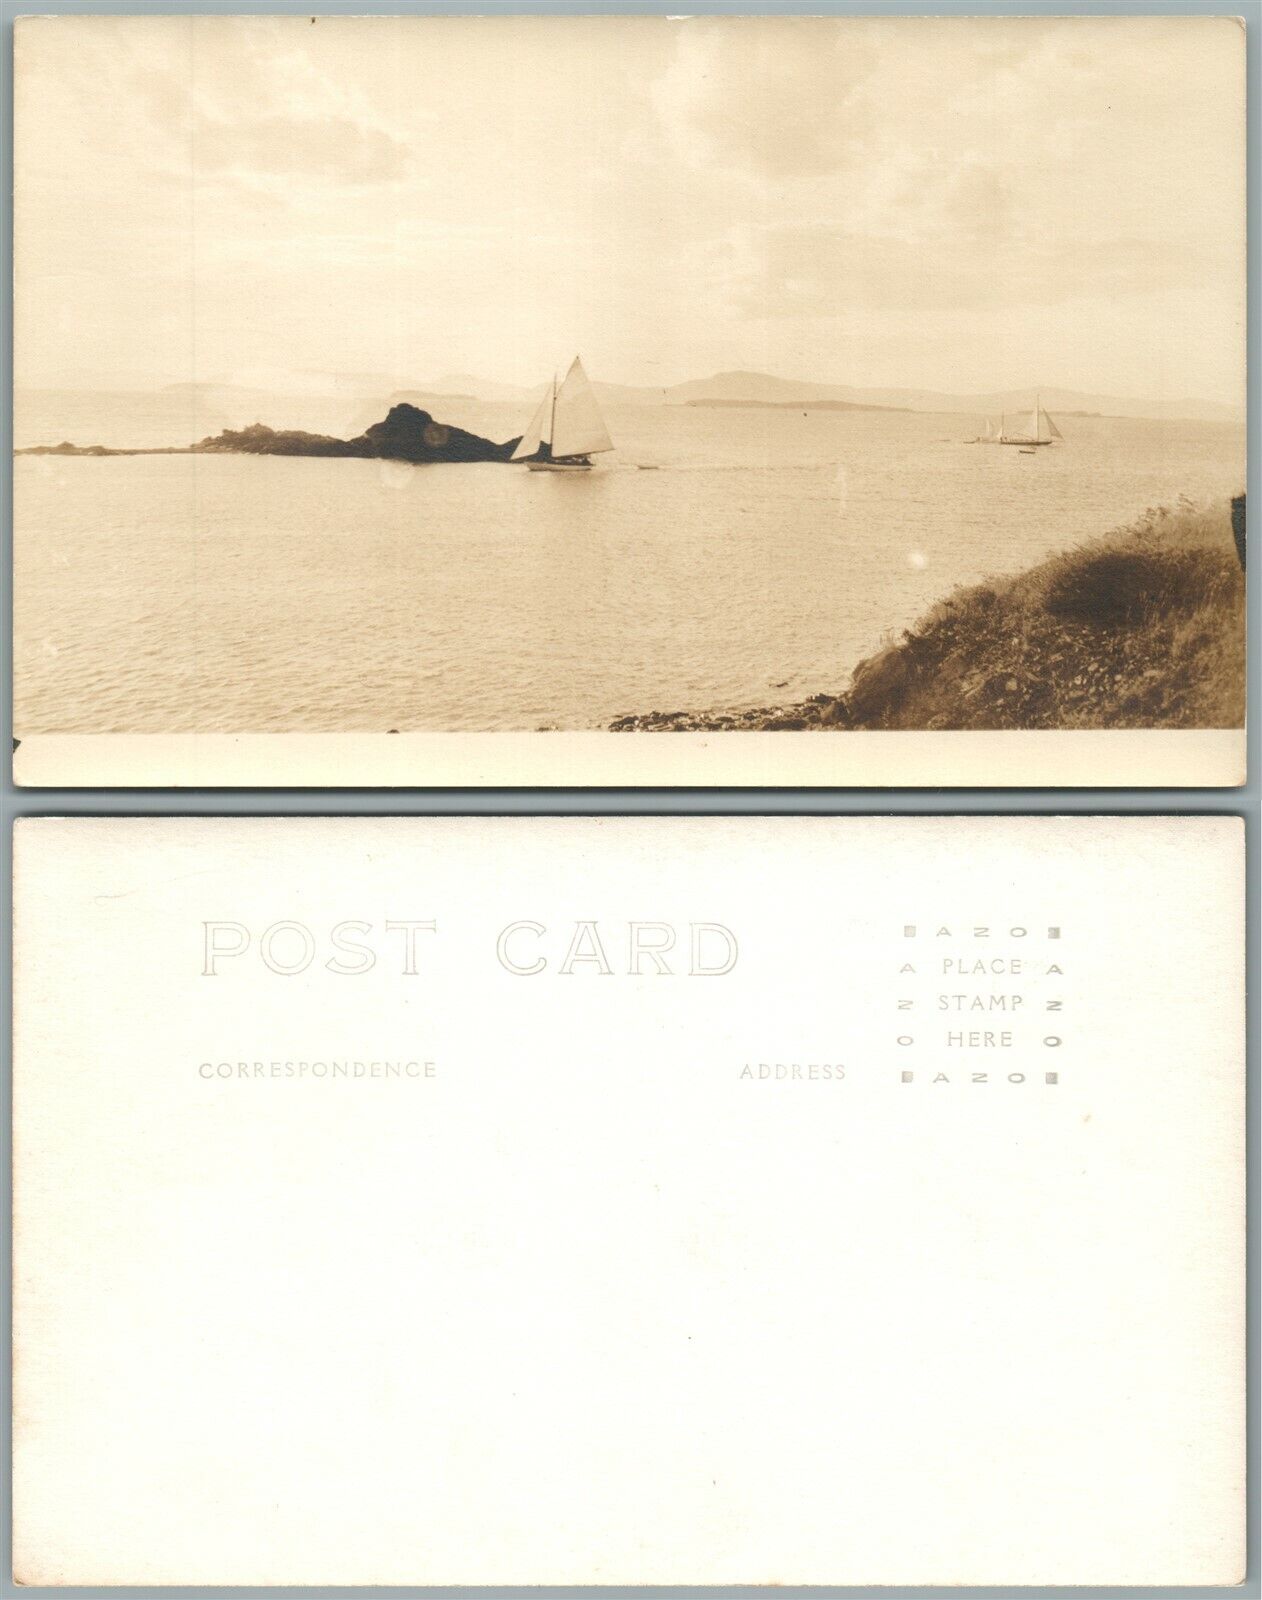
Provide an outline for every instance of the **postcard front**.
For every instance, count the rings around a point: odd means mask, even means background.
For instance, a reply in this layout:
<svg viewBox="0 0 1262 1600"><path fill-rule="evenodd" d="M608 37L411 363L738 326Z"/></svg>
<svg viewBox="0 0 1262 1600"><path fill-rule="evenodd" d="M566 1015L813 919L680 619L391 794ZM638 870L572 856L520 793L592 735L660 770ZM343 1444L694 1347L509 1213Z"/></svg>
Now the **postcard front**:
<svg viewBox="0 0 1262 1600"><path fill-rule="evenodd" d="M1244 703L1244 28L1231 17L61 17L22 19L16 41L15 772L26 785L1221 785L1242 782Z"/></svg>
<svg viewBox="0 0 1262 1600"><path fill-rule="evenodd" d="M1243 1567L1243 843L1232 819L657 819L627 820L88 820L20 822L17 863L15 1540L17 1577L26 1584L1154 1584L1233 1584Z"/></svg>

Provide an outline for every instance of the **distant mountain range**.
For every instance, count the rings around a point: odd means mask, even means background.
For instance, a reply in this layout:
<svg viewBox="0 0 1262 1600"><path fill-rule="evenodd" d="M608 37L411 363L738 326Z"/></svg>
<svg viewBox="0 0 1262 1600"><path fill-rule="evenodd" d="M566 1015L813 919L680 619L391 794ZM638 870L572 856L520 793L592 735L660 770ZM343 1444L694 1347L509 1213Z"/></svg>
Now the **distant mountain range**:
<svg viewBox="0 0 1262 1600"><path fill-rule="evenodd" d="M663 405L894 410L986 416L1031 409L1037 396L1052 413L1219 422L1242 422L1243 411L1224 403L1190 398L1158 401L1052 388L1029 388L970 394L955 394L917 389L868 389L787 379L763 373L735 371L658 388L594 382L593 386L602 406ZM528 407L540 398L546 385L527 387L501 383L466 374L449 374L428 383L357 373L321 378L322 391L375 402L386 396L413 401L444 397ZM238 386L218 384L180 384L167 386L166 393L195 392L203 399L226 399ZM302 375L295 374L293 392L300 391Z"/></svg>
<svg viewBox="0 0 1262 1600"><path fill-rule="evenodd" d="M955 394L917 389L868 389L787 379L756 372L734 371L660 388L629 386L592 382L599 400L606 405L650 404L793 407L798 405L845 409L905 410L982 416L1030 409L1039 397L1046 409L1064 414L1094 414L1121 417L1198 420L1224 422L1243 420L1241 411L1224 403L1187 398L1168 401L1143 400L1054 388L1030 388L971 394ZM459 395L483 401L511 401L529 404L543 393L544 385L527 388L490 382L463 374L446 376L422 387L424 393Z"/></svg>

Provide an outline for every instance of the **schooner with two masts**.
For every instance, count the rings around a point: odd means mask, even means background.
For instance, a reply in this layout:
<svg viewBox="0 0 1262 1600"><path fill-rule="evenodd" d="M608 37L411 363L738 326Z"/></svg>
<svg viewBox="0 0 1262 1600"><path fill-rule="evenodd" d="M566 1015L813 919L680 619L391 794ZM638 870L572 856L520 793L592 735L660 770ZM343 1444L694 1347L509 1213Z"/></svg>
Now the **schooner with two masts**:
<svg viewBox="0 0 1262 1600"><path fill-rule="evenodd" d="M560 386L555 377L512 456L512 461L524 461L530 471L584 471L592 468L591 455L614 449L601 415L594 392L577 355Z"/></svg>
<svg viewBox="0 0 1262 1600"><path fill-rule="evenodd" d="M1006 414L1001 416L997 429L993 420L988 418L986 433L973 441L979 443L1014 445L1028 447L1039 445L1048 445L1063 438L1055 422L1043 408L1040 396L1036 401L1034 408L1022 425L1018 424L1016 431L1008 432Z"/></svg>

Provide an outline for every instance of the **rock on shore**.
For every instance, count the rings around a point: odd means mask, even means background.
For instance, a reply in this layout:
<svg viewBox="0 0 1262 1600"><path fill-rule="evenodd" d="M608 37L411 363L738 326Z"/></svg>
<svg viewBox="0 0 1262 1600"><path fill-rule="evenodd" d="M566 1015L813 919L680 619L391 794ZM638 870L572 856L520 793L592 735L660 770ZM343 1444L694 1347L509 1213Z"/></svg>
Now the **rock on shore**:
<svg viewBox="0 0 1262 1600"><path fill-rule="evenodd" d="M729 711L691 711L654 712L620 717L610 724L611 731L624 732L775 731L800 731L843 728L853 726L846 697L820 694L805 702L781 707L765 706Z"/></svg>

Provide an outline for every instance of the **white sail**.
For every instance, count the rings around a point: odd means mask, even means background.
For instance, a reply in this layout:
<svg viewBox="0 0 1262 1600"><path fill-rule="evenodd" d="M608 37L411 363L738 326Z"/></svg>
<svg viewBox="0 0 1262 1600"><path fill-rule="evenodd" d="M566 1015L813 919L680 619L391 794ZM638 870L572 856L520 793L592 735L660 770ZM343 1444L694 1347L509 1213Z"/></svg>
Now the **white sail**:
<svg viewBox="0 0 1262 1600"><path fill-rule="evenodd" d="M613 445L603 422L595 396L580 360L576 357L557 393L551 443L553 459L585 455L612 450Z"/></svg>
<svg viewBox="0 0 1262 1600"><path fill-rule="evenodd" d="M535 455L542 443L550 443L552 429L555 392L555 382L548 387L526 431L511 458L514 462Z"/></svg>
<svg viewBox="0 0 1262 1600"><path fill-rule="evenodd" d="M1022 435L1022 442L1046 444L1063 437L1054 422L1038 401L1028 420Z"/></svg>

